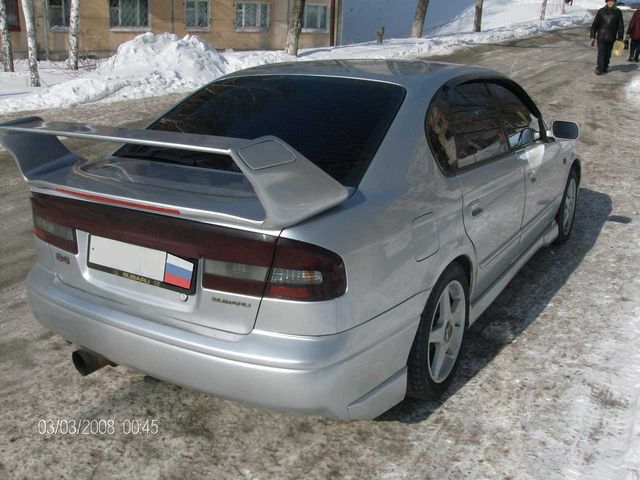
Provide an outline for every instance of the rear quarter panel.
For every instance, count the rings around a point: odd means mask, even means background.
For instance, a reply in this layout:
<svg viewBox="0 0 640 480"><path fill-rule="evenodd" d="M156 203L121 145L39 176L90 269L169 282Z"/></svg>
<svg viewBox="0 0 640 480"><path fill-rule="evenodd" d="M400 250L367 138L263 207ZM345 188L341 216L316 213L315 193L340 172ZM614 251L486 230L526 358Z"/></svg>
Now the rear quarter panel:
<svg viewBox="0 0 640 480"><path fill-rule="evenodd" d="M460 254L474 259L473 249L464 232L462 217L462 197L457 179L444 176L435 163L427 143L424 128L425 117L432 93L439 85L409 92L404 104L357 191L342 205L313 219L283 231L282 236L319 245L339 254L345 262L348 285L346 294L336 300L313 304L266 299L262 300L255 328L292 334L321 335L344 331L368 321L415 296L422 296L410 318L398 319L398 327L410 321L417 323L431 289L446 266Z"/></svg>

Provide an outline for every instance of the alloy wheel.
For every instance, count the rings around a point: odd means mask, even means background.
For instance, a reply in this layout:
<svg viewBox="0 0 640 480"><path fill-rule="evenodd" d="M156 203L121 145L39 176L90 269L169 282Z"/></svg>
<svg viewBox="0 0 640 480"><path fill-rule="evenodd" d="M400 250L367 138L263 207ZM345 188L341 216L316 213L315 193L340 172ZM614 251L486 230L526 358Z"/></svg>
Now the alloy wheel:
<svg viewBox="0 0 640 480"><path fill-rule="evenodd" d="M569 235L573 223L576 205L577 195L577 184L575 179L571 178L568 186L565 198L564 212L563 223L563 232L565 236Z"/></svg>
<svg viewBox="0 0 640 480"><path fill-rule="evenodd" d="M441 383L446 380L454 368L461 346L464 334L466 314L466 301L464 288L460 282L454 280L445 287L440 297L431 322L428 349L428 367L430 376L434 382Z"/></svg>

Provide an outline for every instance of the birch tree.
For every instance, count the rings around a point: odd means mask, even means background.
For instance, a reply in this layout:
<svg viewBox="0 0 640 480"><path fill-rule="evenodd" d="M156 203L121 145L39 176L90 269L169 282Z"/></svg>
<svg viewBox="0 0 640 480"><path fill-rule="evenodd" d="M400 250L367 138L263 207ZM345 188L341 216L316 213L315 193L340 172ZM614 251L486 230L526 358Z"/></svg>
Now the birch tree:
<svg viewBox="0 0 640 480"><path fill-rule="evenodd" d="M481 32L482 24L483 2L483 0L476 0L475 12L474 23L474 32Z"/></svg>
<svg viewBox="0 0 640 480"><path fill-rule="evenodd" d="M414 17L412 28L411 37L418 38L422 37L424 24L429 3L429 0L418 0Z"/></svg>
<svg viewBox="0 0 640 480"><path fill-rule="evenodd" d="M32 0L22 0L21 3L27 32L28 61L30 76L30 85L33 87L40 87L40 82L37 65L37 53L36 34L35 21L33 13L33 5Z"/></svg>
<svg viewBox="0 0 640 480"><path fill-rule="evenodd" d="M0 41L2 42L3 50L2 49L3 56L4 72L13 72L14 70L12 46L10 36L6 4L6 0L0 0Z"/></svg>
<svg viewBox="0 0 640 480"><path fill-rule="evenodd" d="M71 0L70 3L69 36L69 44L68 65L71 70L78 70L78 53L79 45L78 47L79 24L80 20L79 15L80 0Z"/></svg>
<svg viewBox="0 0 640 480"><path fill-rule="evenodd" d="M543 21L544 21L546 17L546 13L548 0L543 0L542 3L540 16L540 20ZM562 0L563 2L564 4L564 0Z"/></svg>
<svg viewBox="0 0 640 480"><path fill-rule="evenodd" d="M285 46L285 52L288 54L297 56L298 52L299 39L302 27L305 3L305 0L292 0Z"/></svg>

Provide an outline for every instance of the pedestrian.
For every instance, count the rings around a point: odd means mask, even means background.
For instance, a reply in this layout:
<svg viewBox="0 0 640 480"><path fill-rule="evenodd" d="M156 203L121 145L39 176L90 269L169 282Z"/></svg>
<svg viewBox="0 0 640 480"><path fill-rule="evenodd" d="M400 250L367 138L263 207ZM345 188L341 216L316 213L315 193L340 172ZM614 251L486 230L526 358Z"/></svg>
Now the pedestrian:
<svg viewBox="0 0 640 480"><path fill-rule="evenodd" d="M630 55L628 61L632 61L639 62L640 58L640 9L637 9L634 14L627 30L627 39L630 43Z"/></svg>
<svg viewBox="0 0 640 480"><path fill-rule="evenodd" d="M624 20L621 10L616 7L616 0L606 0L606 6L598 11L591 28L591 45L595 46L597 40L598 52L597 66L595 71L596 75L600 75L608 73L609 66L614 45L617 40L622 41L624 37Z"/></svg>

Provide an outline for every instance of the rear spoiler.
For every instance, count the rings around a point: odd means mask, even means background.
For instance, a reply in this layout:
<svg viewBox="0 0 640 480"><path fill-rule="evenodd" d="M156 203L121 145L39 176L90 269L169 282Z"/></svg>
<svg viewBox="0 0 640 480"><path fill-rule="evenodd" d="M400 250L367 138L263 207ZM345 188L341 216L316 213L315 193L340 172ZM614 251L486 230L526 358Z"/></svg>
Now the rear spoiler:
<svg viewBox="0 0 640 480"><path fill-rule="evenodd" d="M62 122L46 122L38 117L27 117L0 124L0 142L13 156L22 175L32 186L68 192L74 185L59 181L68 176L51 174L63 170L73 170L75 165L82 159L65 147L57 137L71 137L109 142L134 144L226 155L234 161L252 186L265 212L265 220L256 225L254 220L245 222L262 228L277 229L292 225L313 217L342 203L349 195L348 189L328 175L288 144L276 137L267 136L252 140L155 130L111 127ZM106 195L99 198L108 203L110 198L116 203L139 202L140 199ZM91 194L106 192L77 191L86 198L97 197ZM150 207L171 207L158 202L148 202ZM206 212L199 211L199 218L206 217ZM215 219L215 212L211 212L211 217Z"/></svg>

